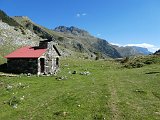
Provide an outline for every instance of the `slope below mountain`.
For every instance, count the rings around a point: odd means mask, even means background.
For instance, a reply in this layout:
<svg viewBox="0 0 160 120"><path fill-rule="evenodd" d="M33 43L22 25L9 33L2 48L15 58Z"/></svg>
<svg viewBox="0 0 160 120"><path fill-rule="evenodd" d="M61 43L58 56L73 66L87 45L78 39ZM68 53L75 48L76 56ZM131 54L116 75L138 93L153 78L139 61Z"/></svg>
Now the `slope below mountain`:
<svg viewBox="0 0 160 120"><path fill-rule="evenodd" d="M40 37L46 39L51 39L56 36L54 34L53 31L51 34L50 30L41 26L36 24L30 20L27 16L14 16L16 17L11 17L22 26L27 29L28 29L36 34Z"/></svg>
<svg viewBox="0 0 160 120"><path fill-rule="evenodd" d="M4 11L0 10L0 19L1 21L6 23L11 26L15 26L19 27L22 26L13 19L7 15Z"/></svg>
<svg viewBox="0 0 160 120"><path fill-rule="evenodd" d="M61 47L62 45L62 51L65 55L65 52L69 50L78 52L83 53L87 53L89 57L90 56L95 56L96 53L101 53L103 57L110 57L114 58L121 57L117 50L110 46L108 42L106 41L92 36L86 31L72 26L72 27L59 26L53 30L51 30L36 24L29 19L29 18L21 16L17 16L12 18L15 20L24 27L32 31L42 38L51 39L55 40ZM70 54L72 53L68 53L66 54Z"/></svg>
<svg viewBox="0 0 160 120"><path fill-rule="evenodd" d="M18 28L13 26L8 25L8 24L1 21L0 22L0 57L2 57L8 53L14 50L19 47L29 45L36 45L40 38L35 34L34 33L27 29Z"/></svg>
<svg viewBox="0 0 160 120"><path fill-rule="evenodd" d="M72 39L73 45L74 47L80 49L82 51L88 51L92 53L100 53L105 57L110 56L108 57L116 58L121 57L119 53L118 53L116 49L111 46L110 45L107 41L103 39L97 38L91 35L86 31L75 27L73 26L69 27L63 26L59 26L54 29L54 31L58 32L64 35L65 36L67 36L67 38L71 38Z"/></svg>

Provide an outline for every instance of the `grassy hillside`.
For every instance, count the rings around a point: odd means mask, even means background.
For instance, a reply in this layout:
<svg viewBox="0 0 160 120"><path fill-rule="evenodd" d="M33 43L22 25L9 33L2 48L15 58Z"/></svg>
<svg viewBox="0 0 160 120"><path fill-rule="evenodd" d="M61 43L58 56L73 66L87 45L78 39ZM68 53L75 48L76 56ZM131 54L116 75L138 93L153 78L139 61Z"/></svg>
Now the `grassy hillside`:
<svg viewBox="0 0 160 120"><path fill-rule="evenodd" d="M124 62L124 66L127 68L139 68L147 65L160 63L160 56L156 55L149 55L147 56L138 56L127 58L122 61L123 64Z"/></svg>
<svg viewBox="0 0 160 120"><path fill-rule="evenodd" d="M105 120L103 119L110 120L110 119L117 120L156 120L160 119L160 91L159 87L160 81L160 64L153 64L145 66L141 68L137 68L131 69L123 68L122 65L113 61L109 61L101 60L97 61L72 59L62 59L61 62L61 69L57 76L53 77L38 77L34 76L28 77L23 76L19 77L0 77L0 120L14 120L21 119L26 120L30 119L35 120L79 120ZM74 72L75 74L71 74Z"/></svg>
<svg viewBox="0 0 160 120"><path fill-rule="evenodd" d="M22 26L13 19L7 15L4 11L0 10L0 20L1 20L6 23L12 26L16 26L19 27Z"/></svg>

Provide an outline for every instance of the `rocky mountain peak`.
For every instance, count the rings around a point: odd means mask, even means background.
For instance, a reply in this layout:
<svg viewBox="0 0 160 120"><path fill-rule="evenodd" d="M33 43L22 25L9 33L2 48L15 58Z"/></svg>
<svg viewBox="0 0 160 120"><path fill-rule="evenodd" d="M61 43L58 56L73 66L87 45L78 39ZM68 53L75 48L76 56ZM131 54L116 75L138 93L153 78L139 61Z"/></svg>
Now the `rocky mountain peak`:
<svg viewBox="0 0 160 120"><path fill-rule="evenodd" d="M54 31L61 32L69 34L72 34L78 36L90 36L90 34L86 31L82 29L80 29L76 27L73 26L69 27L63 26L59 26L58 28L57 26L54 30Z"/></svg>
<svg viewBox="0 0 160 120"><path fill-rule="evenodd" d="M31 19L27 16L15 16L12 18L21 18L25 20L31 21Z"/></svg>

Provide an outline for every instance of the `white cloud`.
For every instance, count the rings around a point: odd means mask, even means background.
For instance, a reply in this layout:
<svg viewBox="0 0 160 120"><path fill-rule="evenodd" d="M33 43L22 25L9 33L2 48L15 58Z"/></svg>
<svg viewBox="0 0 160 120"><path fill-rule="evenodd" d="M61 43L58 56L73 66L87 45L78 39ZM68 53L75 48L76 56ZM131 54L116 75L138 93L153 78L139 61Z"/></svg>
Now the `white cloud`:
<svg viewBox="0 0 160 120"><path fill-rule="evenodd" d="M80 17L85 16L88 14L86 13L78 13L77 12L76 17Z"/></svg>
<svg viewBox="0 0 160 120"><path fill-rule="evenodd" d="M98 32L97 36L101 36L100 32L99 34Z"/></svg>
<svg viewBox="0 0 160 120"><path fill-rule="evenodd" d="M111 43L109 44L115 45L120 47L124 45L122 45L117 43Z"/></svg>
<svg viewBox="0 0 160 120"><path fill-rule="evenodd" d="M78 13L75 15L78 17L82 16Z"/></svg>
<svg viewBox="0 0 160 120"><path fill-rule="evenodd" d="M134 46L146 48L151 52L154 52L158 50L159 48L160 50L160 48L154 45L146 43L136 44L129 44L123 45L115 43L111 43L111 44L119 46Z"/></svg>
<svg viewBox="0 0 160 120"><path fill-rule="evenodd" d="M82 16L86 16L87 14L86 13L82 13Z"/></svg>

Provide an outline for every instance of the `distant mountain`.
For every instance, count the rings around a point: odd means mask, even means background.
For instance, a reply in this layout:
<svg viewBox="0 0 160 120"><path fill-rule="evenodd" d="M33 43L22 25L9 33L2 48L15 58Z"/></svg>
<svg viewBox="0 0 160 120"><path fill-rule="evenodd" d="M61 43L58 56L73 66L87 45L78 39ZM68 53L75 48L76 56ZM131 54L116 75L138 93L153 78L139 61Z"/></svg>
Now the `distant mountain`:
<svg viewBox="0 0 160 120"><path fill-rule="evenodd" d="M160 49L158 50L153 54L156 55L160 55Z"/></svg>
<svg viewBox="0 0 160 120"><path fill-rule="evenodd" d="M92 53L100 53L103 55L101 56L108 57L106 56L113 58L118 58L122 56L117 52L117 50L110 45L107 41L103 39L97 38L91 35L86 31L73 26L69 27L64 26L60 26L58 27L57 27L53 30L55 31L68 36L68 38L73 38L71 39L75 41L73 42L77 42L81 47L81 48L86 50Z"/></svg>
<svg viewBox="0 0 160 120"><path fill-rule="evenodd" d="M151 52L146 48L134 46L131 46L134 48L140 53L144 55L148 55L153 53Z"/></svg>
<svg viewBox="0 0 160 120"><path fill-rule="evenodd" d="M147 50L149 49L135 46L129 46L121 47L113 45L112 45L120 54L122 57L136 56L139 55L146 55L153 54L149 51Z"/></svg>
<svg viewBox="0 0 160 120"><path fill-rule="evenodd" d="M61 32L67 34L71 34L77 36L86 36L84 37L89 36L91 35L86 31L78 28L77 28L73 26L69 27L63 26L58 26L60 27L56 27L54 30L54 31Z"/></svg>

